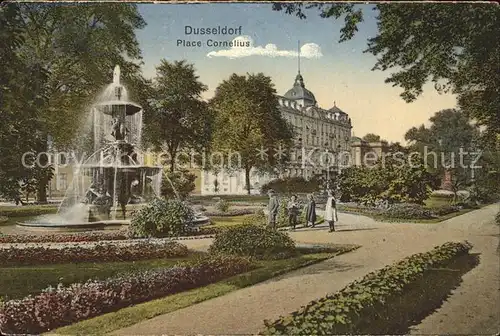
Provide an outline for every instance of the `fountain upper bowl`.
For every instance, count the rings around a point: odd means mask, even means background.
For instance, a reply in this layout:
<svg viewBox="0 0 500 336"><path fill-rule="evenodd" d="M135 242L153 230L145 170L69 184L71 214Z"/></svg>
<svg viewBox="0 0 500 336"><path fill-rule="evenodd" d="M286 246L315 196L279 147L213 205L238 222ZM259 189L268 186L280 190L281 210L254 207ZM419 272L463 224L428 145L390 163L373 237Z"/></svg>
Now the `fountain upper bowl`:
<svg viewBox="0 0 500 336"><path fill-rule="evenodd" d="M125 107L126 115L133 115L141 111L142 107L139 105L132 102L117 100L110 100L112 101L107 101L95 104L94 106L101 112L105 114L111 115L113 111L111 109L107 109L106 107L113 106L123 106Z"/></svg>

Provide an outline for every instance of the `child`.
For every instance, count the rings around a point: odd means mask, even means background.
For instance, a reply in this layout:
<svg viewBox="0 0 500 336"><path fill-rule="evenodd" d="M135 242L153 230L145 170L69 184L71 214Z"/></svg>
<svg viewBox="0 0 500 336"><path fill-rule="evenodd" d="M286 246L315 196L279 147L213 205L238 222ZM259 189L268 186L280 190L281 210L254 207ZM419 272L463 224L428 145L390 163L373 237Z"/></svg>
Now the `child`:
<svg viewBox="0 0 500 336"><path fill-rule="evenodd" d="M291 230L295 230L296 227L299 208L297 201L297 196L295 195L294 194L288 204L289 224L291 228Z"/></svg>

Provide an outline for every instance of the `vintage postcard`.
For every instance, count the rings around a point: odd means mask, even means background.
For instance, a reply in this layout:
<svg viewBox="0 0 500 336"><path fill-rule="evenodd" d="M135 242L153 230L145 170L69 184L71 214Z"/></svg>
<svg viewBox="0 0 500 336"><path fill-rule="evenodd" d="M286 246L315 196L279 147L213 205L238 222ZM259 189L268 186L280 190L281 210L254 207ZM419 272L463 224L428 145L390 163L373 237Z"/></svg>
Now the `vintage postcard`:
<svg viewBox="0 0 500 336"><path fill-rule="evenodd" d="M493 335L500 333L500 167L499 60L500 6L486 2L211 2L3 1L0 10L0 334L115 335L343 335L348 334Z"/></svg>

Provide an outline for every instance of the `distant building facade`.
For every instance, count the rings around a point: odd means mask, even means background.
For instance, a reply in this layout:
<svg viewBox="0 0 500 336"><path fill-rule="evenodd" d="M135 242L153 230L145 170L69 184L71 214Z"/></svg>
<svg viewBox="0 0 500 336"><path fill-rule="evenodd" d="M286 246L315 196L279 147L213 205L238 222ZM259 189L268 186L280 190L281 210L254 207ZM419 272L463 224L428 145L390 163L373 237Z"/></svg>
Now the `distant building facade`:
<svg viewBox="0 0 500 336"><path fill-rule="evenodd" d="M319 107L313 93L306 88L303 77L299 72L296 77L292 88L283 95L278 96L279 108L283 118L293 126L294 133L293 148L290 162L283 172L275 175L266 174L262 175L253 170L250 177L251 193L259 193L262 185L279 176L294 177L300 176L309 179L323 170L322 163L334 169L349 166L349 155L340 156L339 162L334 159L341 152L349 154L352 124L349 115L335 105L327 110ZM202 173L201 194L246 194L245 176L243 171L234 172L230 174L223 172L216 174L206 171ZM323 159L319 158L323 154Z"/></svg>
<svg viewBox="0 0 500 336"><path fill-rule="evenodd" d="M368 142L358 137L351 137L351 164L355 166L364 166L372 164L378 159L382 158L383 155L389 152L389 146L386 141Z"/></svg>

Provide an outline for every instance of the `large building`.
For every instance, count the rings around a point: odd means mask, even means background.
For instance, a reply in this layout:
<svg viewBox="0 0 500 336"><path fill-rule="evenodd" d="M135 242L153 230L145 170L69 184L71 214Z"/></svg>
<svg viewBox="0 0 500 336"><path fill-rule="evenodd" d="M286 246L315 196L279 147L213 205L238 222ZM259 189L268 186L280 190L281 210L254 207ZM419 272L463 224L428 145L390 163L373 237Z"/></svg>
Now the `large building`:
<svg viewBox="0 0 500 336"><path fill-rule="evenodd" d="M303 77L299 72L292 87L282 96L278 96L279 108L283 118L293 125L295 135L293 141L295 147L292 152L291 161L283 174L289 177L301 176L307 179L326 170L339 169L350 164L349 159L350 155L351 121L348 114L344 112L333 103L333 107L326 109L319 107L314 94L306 88ZM222 172L216 175L210 172L204 171L201 175L201 194L246 194L244 171L239 171L229 174ZM250 183L252 193L258 193L261 186L277 176L261 175L252 170Z"/></svg>
<svg viewBox="0 0 500 336"><path fill-rule="evenodd" d="M374 142L370 142L366 141L361 138L352 136L351 141L351 164L355 166L368 166L373 164L382 157L389 152L389 146L387 142L383 140Z"/></svg>

